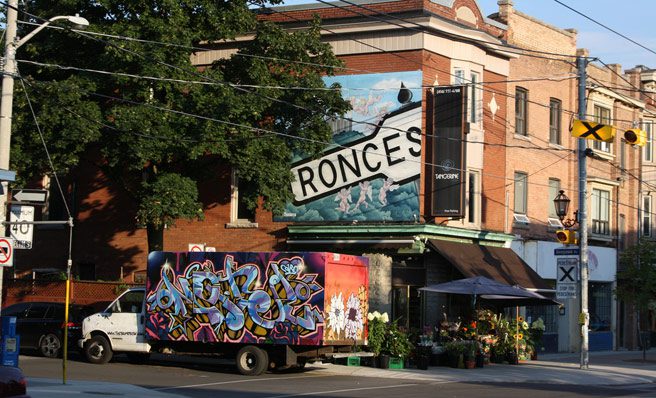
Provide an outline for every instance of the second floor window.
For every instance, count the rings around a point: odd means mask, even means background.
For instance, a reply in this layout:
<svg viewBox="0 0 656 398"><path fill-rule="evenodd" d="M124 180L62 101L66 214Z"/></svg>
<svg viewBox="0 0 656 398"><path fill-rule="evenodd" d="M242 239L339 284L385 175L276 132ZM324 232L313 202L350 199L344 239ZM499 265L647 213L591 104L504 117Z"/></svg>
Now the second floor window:
<svg viewBox="0 0 656 398"><path fill-rule="evenodd" d="M607 125L611 124L611 116L610 109L601 106L595 105L594 108L594 116L595 122ZM593 143L593 147L594 149L610 153L611 151L610 143L595 140Z"/></svg>
<svg viewBox="0 0 656 398"><path fill-rule="evenodd" d="M558 215L556 213L555 206L553 201L559 193L560 189L560 180L554 178L550 178L548 182L549 186L549 192L547 200L547 206L549 210L548 213L548 217L554 218L558 218Z"/></svg>
<svg viewBox="0 0 656 398"><path fill-rule="evenodd" d="M598 235L610 235L610 192L608 191L597 189L593 189L591 198L592 204L591 208L592 224L592 233Z"/></svg>
<svg viewBox="0 0 656 398"><path fill-rule="evenodd" d="M557 99L551 98L550 101L550 112L549 135L549 143L559 145L561 144L561 120L562 106L561 101Z"/></svg>
<svg viewBox="0 0 656 398"><path fill-rule="evenodd" d="M514 177L514 213L519 214L527 214L527 186L528 174L521 172L515 172Z"/></svg>
<svg viewBox="0 0 656 398"><path fill-rule="evenodd" d="M526 136L528 133L527 125L528 119L527 120L528 114L527 115L528 108L528 91L525 89L517 86L515 94L515 134Z"/></svg>

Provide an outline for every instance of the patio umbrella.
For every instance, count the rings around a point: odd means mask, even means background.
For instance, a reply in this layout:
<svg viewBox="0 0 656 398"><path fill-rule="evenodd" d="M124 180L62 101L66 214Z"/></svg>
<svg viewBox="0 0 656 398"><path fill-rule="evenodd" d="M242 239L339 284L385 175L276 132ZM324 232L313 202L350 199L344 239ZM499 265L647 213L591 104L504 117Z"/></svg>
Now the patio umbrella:
<svg viewBox="0 0 656 398"><path fill-rule="evenodd" d="M482 276L477 276L428 286L420 288L419 290L431 292L459 294L478 296L483 295L500 296L506 298L510 297L523 298L545 299L547 298L539 294L517 286L513 286L490 279Z"/></svg>

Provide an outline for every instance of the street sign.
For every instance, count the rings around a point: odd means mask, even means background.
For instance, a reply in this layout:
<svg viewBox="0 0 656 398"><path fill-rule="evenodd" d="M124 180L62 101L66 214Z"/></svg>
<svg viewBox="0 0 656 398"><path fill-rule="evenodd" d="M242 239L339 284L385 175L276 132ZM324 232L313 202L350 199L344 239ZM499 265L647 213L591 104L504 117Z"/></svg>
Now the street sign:
<svg viewBox="0 0 656 398"><path fill-rule="evenodd" d="M13 189L12 192L12 197L14 201L24 202L28 202L36 204L45 204L47 196L47 190L41 189Z"/></svg>
<svg viewBox="0 0 656 398"><path fill-rule="evenodd" d="M557 273L557 279L556 299L577 299L578 272L578 265L579 261L578 257L561 257L556 259Z"/></svg>
<svg viewBox="0 0 656 398"><path fill-rule="evenodd" d="M554 249L554 255L559 256L577 256L581 253L580 252L579 248L558 248Z"/></svg>
<svg viewBox="0 0 656 398"><path fill-rule="evenodd" d="M20 205L12 205L10 213L10 222L15 222L15 224L11 224L9 228L10 232L10 236L14 241L14 249L31 249L33 245L33 232L34 230L33 225L35 209L34 206Z"/></svg>
<svg viewBox="0 0 656 398"><path fill-rule="evenodd" d="M9 238L0 238L0 266L5 267L9 267L13 266L13 240Z"/></svg>
<svg viewBox="0 0 656 398"><path fill-rule="evenodd" d="M188 251L193 252L201 252L205 251L205 245L203 244L196 244L190 243L188 246Z"/></svg>

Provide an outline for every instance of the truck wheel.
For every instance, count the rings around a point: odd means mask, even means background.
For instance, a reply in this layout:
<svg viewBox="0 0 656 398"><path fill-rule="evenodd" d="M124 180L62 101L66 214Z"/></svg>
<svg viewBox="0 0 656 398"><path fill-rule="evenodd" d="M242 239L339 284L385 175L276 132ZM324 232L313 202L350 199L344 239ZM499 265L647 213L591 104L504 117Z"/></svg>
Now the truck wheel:
<svg viewBox="0 0 656 398"><path fill-rule="evenodd" d="M236 356L236 364L239 372L244 375L254 376L262 374L268 367L268 356L267 352L255 346L245 346L239 350Z"/></svg>
<svg viewBox="0 0 656 398"><path fill-rule="evenodd" d="M104 364L110 361L113 355L113 353L110 345L106 338L100 335L96 335L91 338L89 342L85 346L85 354L88 361L95 364Z"/></svg>
<svg viewBox="0 0 656 398"><path fill-rule="evenodd" d="M57 358L61 353L61 342L58 336L52 333L47 334L42 336L39 341L39 351L44 357L53 358Z"/></svg>

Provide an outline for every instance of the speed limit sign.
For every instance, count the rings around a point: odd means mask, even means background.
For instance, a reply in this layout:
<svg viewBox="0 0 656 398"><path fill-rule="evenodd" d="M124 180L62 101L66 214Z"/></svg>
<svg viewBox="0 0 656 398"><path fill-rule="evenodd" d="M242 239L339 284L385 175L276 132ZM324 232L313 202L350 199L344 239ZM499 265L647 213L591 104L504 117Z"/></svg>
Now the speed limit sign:
<svg viewBox="0 0 656 398"><path fill-rule="evenodd" d="M10 237L14 239L14 249L32 249L33 233L33 226L32 222L34 221L34 206L20 205L12 205L11 207L10 220L12 223L10 227Z"/></svg>

